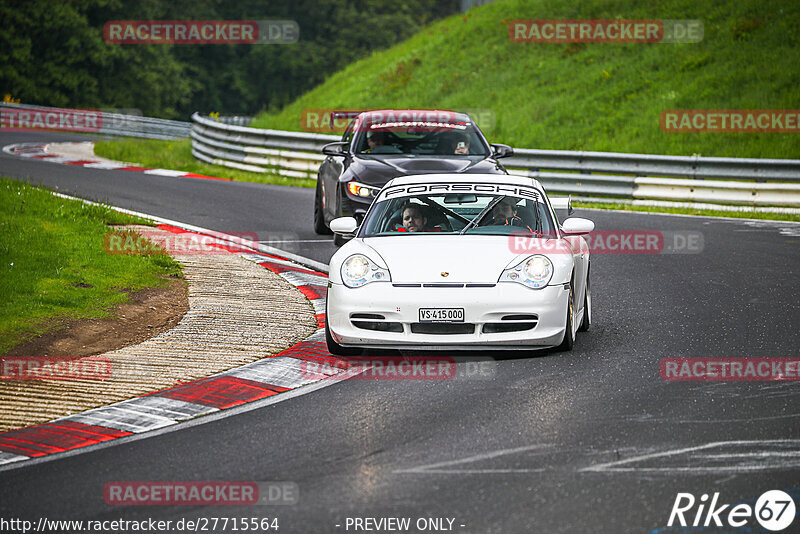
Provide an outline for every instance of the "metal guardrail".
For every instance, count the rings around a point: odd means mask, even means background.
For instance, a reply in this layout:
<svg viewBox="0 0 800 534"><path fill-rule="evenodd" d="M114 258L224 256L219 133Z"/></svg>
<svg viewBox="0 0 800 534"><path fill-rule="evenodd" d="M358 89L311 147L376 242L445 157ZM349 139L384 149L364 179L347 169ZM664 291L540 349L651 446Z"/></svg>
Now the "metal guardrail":
<svg viewBox="0 0 800 534"><path fill-rule="evenodd" d="M620 173L638 176L656 176L701 179L742 179L760 181L772 180L791 181L800 181L800 160L729 158L690 156L675 156L598 152L515 149L514 156L503 161L506 166L534 170L544 169L562 171L573 171L589 173Z"/></svg>
<svg viewBox="0 0 800 534"><path fill-rule="evenodd" d="M0 103L0 130L60 130L74 132L99 133L107 135L162 139L188 138L193 124L189 122L177 121L110 112L99 109L70 109L8 103ZM76 127L76 123L80 123L81 127Z"/></svg>
<svg viewBox="0 0 800 534"><path fill-rule="evenodd" d="M252 120L252 117L246 116L224 116L215 118L217 121L225 124L241 126L248 126Z"/></svg>
<svg viewBox="0 0 800 534"><path fill-rule="evenodd" d="M636 199L704 202L750 206L779 206L800 207L800 160L724 158L673 156L596 152L514 149L514 156L502 161L510 173L536 178L549 192L585 196ZM320 151L324 144L340 140L340 136L311 133L249 128L224 124L195 113L192 117L192 154L206 162L245 170L301 178L315 178L320 163L324 158Z"/></svg>
<svg viewBox="0 0 800 534"><path fill-rule="evenodd" d="M210 163L253 172L268 173L295 178L314 178L320 163L326 158L321 153L321 148L326 144L340 139L339 136L320 134L251 128L226 124L194 113L192 117L192 154L198 159Z"/></svg>

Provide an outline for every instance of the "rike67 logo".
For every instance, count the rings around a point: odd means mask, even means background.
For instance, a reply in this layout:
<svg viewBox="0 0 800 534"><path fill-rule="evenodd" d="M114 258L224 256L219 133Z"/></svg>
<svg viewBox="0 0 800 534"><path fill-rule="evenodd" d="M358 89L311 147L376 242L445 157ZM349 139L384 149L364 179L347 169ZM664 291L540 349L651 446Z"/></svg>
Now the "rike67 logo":
<svg viewBox="0 0 800 534"><path fill-rule="evenodd" d="M771 531L782 531L786 529L793 523L796 513L796 507L793 498L782 490L771 490L762 494L757 500L754 506L743 503L734 505L726 504L719 504L720 493L715 491L709 503L709 494L703 494L698 501L692 493L678 493L673 505L667 526L720 527L726 526L734 527L755 526L756 521L763 529Z"/></svg>

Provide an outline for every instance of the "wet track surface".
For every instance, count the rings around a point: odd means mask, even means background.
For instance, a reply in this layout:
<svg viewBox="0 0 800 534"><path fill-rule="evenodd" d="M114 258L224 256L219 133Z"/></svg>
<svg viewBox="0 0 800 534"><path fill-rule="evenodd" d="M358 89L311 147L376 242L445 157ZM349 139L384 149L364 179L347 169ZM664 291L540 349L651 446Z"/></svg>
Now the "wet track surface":
<svg viewBox="0 0 800 534"><path fill-rule="evenodd" d="M765 490L782 489L797 496L800 485L800 382L665 382L659 375L660 360L672 357L797 357L800 340L800 225L579 210L602 230L701 231L705 248L698 254L601 254L592 256L593 325L590 332L579 334L571 354L542 353L538 355L480 354L497 358L488 375L442 381L388 380L349 380L282 402L156 435L0 472L0 517L67 519L242 517L279 517L281 532L345 532L346 517L454 517L453 532L679 532L666 526L677 492L720 493L721 503L753 502ZM1 154L0 174L59 188L63 192L216 230L283 237L287 250L327 263L335 247L311 230L312 189L170 178L135 173L76 168ZM296 505L248 507L107 506L102 497L106 482L148 480L292 481L300 488ZM0 144L41 140L86 139L77 135L0 134Z"/></svg>

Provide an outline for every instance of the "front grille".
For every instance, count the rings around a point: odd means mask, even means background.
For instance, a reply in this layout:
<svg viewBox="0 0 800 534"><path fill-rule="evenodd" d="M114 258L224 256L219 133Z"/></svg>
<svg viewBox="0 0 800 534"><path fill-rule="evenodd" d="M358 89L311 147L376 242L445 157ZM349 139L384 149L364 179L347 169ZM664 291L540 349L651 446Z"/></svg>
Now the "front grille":
<svg viewBox="0 0 800 534"><path fill-rule="evenodd" d="M495 333L502 333L523 331L535 328L537 322L521 322L517 323L487 323L483 325L482 332L486 334Z"/></svg>
<svg viewBox="0 0 800 534"><path fill-rule="evenodd" d="M352 323L355 327L362 329L375 331L403 333L403 328L402 324L397 322L377 321L359 321L353 320Z"/></svg>
<svg viewBox="0 0 800 534"><path fill-rule="evenodd" d="M423 284L419 283L392 283L393 287L409 287L420 288L420 287L431 288L492 288L497 285L493 283L426 283Z"/></svg>
<svg viewBox="0 0 800 534"><path fill-rule="evenodd" d="M423 284L419 283L392 283L393 287L404 287L409 288L411 287L418 288L422 287L429 288L492 288L497 285L493 283L469 283L465 284L461 283L427 283Z"/></svg>
<svg viewBox="0 0 800 534"><path fill-rule="evenodd" d="M538 316L534 314L509 314L511 315L506 315L501 318L502 321L534 321L534 322L538 321Z"/></svg>
<svg viewBox="0 0 800 534"><path fill-rule="evenodd" d="M351 319L356 319L377 320L385 320L385 316L380 314L368 313L351 313Z"/></svg>
<svg viewBox="0 0 800 534"><path fill-rule="evenodd" d="M485 323L482 328L482 334L500 333L515 332L530 330L536 327L538 323L538 316L534 314L509 314L502 317L501 322Z"/></svg>
<svg viewBox="0 0 800 534"><path fill-rule="evenodd" d="M410 323L411 333L441 335L468 334L473 334L475 330L475 325L472 323Z"/></svg>

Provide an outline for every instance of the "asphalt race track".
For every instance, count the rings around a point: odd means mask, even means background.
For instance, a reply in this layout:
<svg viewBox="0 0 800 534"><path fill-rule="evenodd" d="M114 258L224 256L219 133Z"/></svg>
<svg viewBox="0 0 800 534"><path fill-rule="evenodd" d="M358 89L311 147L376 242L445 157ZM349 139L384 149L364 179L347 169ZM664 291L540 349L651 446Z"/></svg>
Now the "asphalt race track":
<svg viewBox="0 0 800 534"><path fill-rule="evenodd" d="M797 357L800 344L800 224L742 221L580 210L575 214L593 219L599 230L701 231L705 248L697 254L597 254L592 256L593 325L590 332L579 334L572 353L529 356L497 354L492 375L441 381L399 380L349 380L280 402L160 433L0 471L0 516L30 519L170 519L212 517L278 517L281 532L356 532L346 518L451 518L453 533L700 532L666 526L677 493L719 495L719 503L753 503L765 490L780 489L800 499L800 382L664 382L659 373L660 360L673 357ZM252 232L286 241L284 249L327 263L335 247L310 229L314 189L172 178L135 173L71 167L0 154L0 174L57 188L63 192L219 231ZM291 481L299 486L298 504L275 506L108 506L102 492L109 481L164 481ZM74 135L2 133L0 145L33 141L86 140ZM796 520L789 531L800 532L800 518Z"/></svg>

